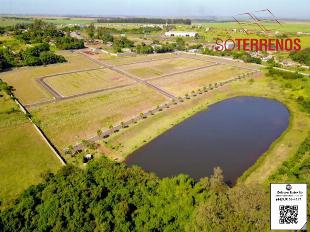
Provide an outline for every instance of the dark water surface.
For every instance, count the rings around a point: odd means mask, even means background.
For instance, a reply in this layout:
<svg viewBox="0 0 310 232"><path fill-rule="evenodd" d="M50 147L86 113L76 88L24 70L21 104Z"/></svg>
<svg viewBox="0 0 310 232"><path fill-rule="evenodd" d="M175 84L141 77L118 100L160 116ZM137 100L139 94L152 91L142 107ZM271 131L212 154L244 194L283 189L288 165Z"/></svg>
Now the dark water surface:
<svg viewBox="0 0 310 232"><path fill-rule="evenodd" d="M252 165L269 147L274 140L279 137L284 130L288 127L289 121L289 113L286 107L282 104L276 101L264 98L252 97L237 97L220 102L209 107L208 109L197 114L171 129L130 155L126 161L128 165L136 164L148 171L154 172L160 177L173 176L182 173L188 174L197 180L202 177L212 175L214 167L220 166L224 173L225 181L234 183L238 177Z"/></svg>

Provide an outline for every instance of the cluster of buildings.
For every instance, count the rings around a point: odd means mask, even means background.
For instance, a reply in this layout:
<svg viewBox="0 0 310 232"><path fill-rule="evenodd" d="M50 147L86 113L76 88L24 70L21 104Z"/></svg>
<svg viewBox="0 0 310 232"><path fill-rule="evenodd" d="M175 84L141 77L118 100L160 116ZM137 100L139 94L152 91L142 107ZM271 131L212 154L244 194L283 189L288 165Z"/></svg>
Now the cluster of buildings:
<svg viewBox="0 0 310 232"><path fill-rule="evenodd" d="M197 37L198 35L198 33L196 32L179 31L168 31L170 32L166 32L165 35L167 37Z"/></svg>

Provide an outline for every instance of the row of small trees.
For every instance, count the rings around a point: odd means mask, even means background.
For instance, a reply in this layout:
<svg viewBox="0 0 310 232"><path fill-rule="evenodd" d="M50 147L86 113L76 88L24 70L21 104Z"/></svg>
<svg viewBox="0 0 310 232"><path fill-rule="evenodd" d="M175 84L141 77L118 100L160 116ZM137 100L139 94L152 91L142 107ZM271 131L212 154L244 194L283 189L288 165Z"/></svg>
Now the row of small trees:
<svg viewBox="0 0 310 232"><path fill-rule="evenodd" d="M202 89L198 89L198 94L202 94L204 92L208 92L208 91L223 85L223 83L219 82L221 83L215 83L213 84L211 83L210 82L209 87L204 86ZM161 111L165 108L169 108L171 106L167 103L162 107L158 105L155 110L156 111ZM176 99L173 98L172 100L172 104L177 104L177 102L184 102L184 98L180 97ZM128 123L122 122L121 121L120 126L121 128L125 128L128 127ZM110 133L114 133L116 130L114 126L112 125L109 126ZM97 130L97 135L98 137L102 137L103 133L104 132L100 129ZM141 112L140 115L140 119L144 119L147 117L145 113ZM193 90L191 93L192 96L197 96L196 91ZM187 93L186 92L185 97L186 99L190 99L190 95ZM147 113L150 115L153 115L155 111L151 110ZM133 119L134 122L137 122L136 119Z"/></svg>

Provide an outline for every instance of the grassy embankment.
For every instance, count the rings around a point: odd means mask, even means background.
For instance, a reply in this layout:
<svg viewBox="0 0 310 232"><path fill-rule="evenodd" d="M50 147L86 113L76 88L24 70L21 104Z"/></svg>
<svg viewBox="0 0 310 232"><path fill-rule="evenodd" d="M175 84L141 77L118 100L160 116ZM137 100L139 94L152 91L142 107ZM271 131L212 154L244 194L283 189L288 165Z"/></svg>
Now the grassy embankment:
<svg viewBox="0 0 310 232"><path fill-rule="evenodd" d="M101 143L104 148L109 150L106 155L123 160L130 154L137 149L182 121L202 110L204 110L210 105L225 99L238 96L257 96L275 99L284 103L289 109L291 113L291 118L290 125L283 135L276 140L264 156L254 166L255 167L251 172L247 174L247 178L241 178L241 180L246 179L246 182L263 182L266 178L280 167L283 162L293 155L308 133L306 129L310 127L310 120L306 113L301 111L290 91L283 90L280 83L268 77L256 78L254 82L247 80L235 82L231 85L196 98L174 107L168 110L150 117L142 122L123 130L113 135Z"/></svg>
<svg viewBox="0 0 310 232"><path fill-rule="evenodd" d="M30 122L20 110L16 103L3 91L0 90L0 171L0 201L4 208L11 201L17 197L24 190L31 185L41 182L41 174L48 171L55 171L61 167L60 162L52 152L48 146L43 140Z"/></svg>

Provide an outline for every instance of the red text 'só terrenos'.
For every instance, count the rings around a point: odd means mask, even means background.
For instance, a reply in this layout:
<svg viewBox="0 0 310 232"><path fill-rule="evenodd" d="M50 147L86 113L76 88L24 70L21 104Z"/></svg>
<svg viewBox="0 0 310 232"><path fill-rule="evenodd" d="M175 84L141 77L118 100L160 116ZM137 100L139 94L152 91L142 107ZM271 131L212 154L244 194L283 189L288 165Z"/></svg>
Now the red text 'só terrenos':
<svg viewBox="0 0 310 232"><path fill-rule="evenodd" d="M301 40L297 38L293 39L289 38L283 39L263 39L243 38L238 38L234 39L229 39L225 40L219 39L216 40L216 45L215 49L218 51L230 50L234 50L235 49L239 51L241 50L246 51L299 51L301 48L300 41Z"/></svg>

